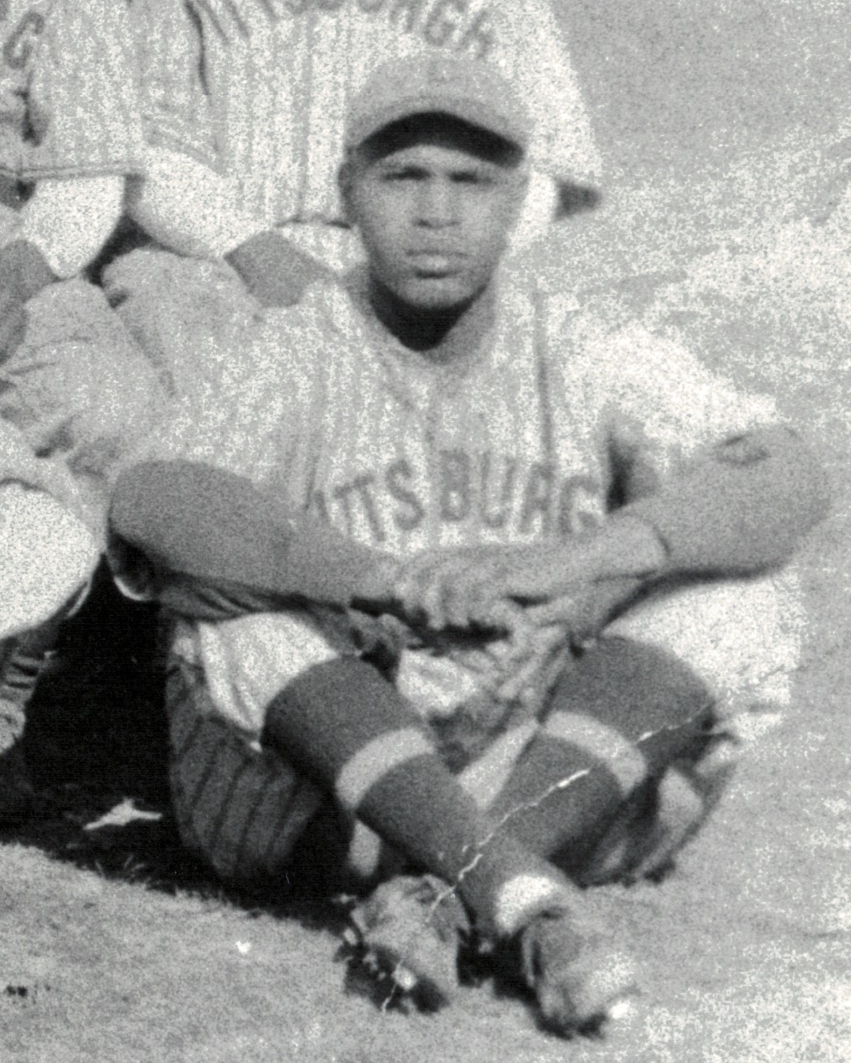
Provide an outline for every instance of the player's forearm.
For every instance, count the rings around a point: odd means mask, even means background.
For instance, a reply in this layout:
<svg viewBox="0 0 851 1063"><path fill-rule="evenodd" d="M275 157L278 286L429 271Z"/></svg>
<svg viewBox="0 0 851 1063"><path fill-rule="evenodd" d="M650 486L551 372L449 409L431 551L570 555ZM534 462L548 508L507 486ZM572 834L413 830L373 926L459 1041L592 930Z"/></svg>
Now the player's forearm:
<svg viewBox="0 0 851 1063"><path fill-rule="evenodd" d="M255 234L248 240L228 253L225 258L240 275L248 288L261 303L268 306L291 306L298 302L306 289L316 281L334 276L329 269L310 256L300 251L280 233L273 229Z"/></svg>
<svg viewBox="0 0 851 1063"><path fill-rule="evenodd" d="M271 609L295 598L341 605L378 603L390 599L396 570L395 562L334 532L324 522L289 512L285 506L255 488L248 480L203 464L181 461L149 461L130 468L120 476L114 490L110 516L111 531L147 556L158 570L199 587L221 588L224 593L241 589L257 608Z"/></svg>
<svg viewBox="0 0 851 1063"><path fill-rule="evenodd" d="M780 426L751 431L715 447L694 459L680 475L667 479L656 493L627 504L615 520L634 517L652 527L666 548L665 575L681 572L749 573L786 562L806 534L826 515L830 504L825 474L814 456L793 432Z"/></svg>

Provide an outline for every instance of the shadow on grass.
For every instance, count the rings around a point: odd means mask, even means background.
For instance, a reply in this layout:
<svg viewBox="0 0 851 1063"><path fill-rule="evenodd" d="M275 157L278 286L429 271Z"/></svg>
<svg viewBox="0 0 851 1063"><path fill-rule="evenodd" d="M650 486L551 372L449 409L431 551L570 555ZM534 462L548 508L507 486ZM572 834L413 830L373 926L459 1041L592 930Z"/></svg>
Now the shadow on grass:
<svg viewBox="0 0 851 1063"><path fill-rule="evenodd" d="M242 908L296 916L304 925L336 926L341 917L324 890L320 892L310 869L286 882L270 883L251 890L228 887L182 846L170 806L167 773L167 726L163 703L164 677L157 652L157 610L123 600L105 572L99 572L90 596L80 613L65 624L56 654L44 672L28 712L25 747L30 773L37 790L36 815L24 826L0 830L0 840L36 847L56 858L105 876L172 894L190 893L233 904Z"/></svg>

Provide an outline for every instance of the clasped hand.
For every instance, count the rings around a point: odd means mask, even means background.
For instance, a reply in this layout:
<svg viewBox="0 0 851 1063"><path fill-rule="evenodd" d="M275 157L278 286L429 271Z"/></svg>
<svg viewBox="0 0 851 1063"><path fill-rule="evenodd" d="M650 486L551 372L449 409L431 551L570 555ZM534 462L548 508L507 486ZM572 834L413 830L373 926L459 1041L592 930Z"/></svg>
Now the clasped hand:
<svg viewBox="0 0 851 1063"><path fill-rule="evenodd" d="M423 552L401 566L394 592L406 615L433 628L495 629L508 636L492 644L496 671L502 678L496 694L507 700L521 697L568 647L575 647L595 637L607 620L616 601L633 592L638 581L609 572L599 537L591 535L555 543L462 547Z"/></svg>

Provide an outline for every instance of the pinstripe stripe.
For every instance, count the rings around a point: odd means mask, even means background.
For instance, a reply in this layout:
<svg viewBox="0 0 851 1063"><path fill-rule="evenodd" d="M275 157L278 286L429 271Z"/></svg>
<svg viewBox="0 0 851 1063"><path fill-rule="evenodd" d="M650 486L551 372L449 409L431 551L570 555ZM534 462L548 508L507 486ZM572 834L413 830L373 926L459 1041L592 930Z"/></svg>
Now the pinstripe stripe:
<svg viewBox="0 0 851 1063"><path fill-rule="evenodd" d="M264 796L269 793L279 801L283 798L284 818L272 840L277 844L283 838L285 845L284 858L288 857L294 840L300 835L305 818L295 814L295 798L310 796L309 812L312 813L319 798L310 785L303 782L285 763L276 761L268 754L258 753L246 747L243 770L225 805L226 814L218 835L210 847L219 868L228 867L228 877L245 879L274 870L266 857L269 850L267 838L251 849L252 827ZM306 786L310 794L304 792Z"/></svg>
<svg viewBox="0 0 851 1063"><path fill-rule="evenodd" d="M198 733L203 725L203 718L196 716L190 723L188 734L184 734L177 745L175 741L176 726L172 726L171 731L172 753L174 760L178 762L182 760L190 745L197 740ZM190 717L188 713L181 713L188 718ZM172 716L172 724L175 720Z"/></svg>
<svg viewBox="0 0 851 1063"><path fill-rule="evenodd" d="M317 790L304 779L297 778L290 797L286 816L280 821L273 839L273 844L266 853L264 870L267 874L278 875L289 863L293 848L304 833L310 821L321 804L321 798Z"/></svg>
<svg viewBox="0 0 851 1063"><path fill-rule="evenodd" d="M277 816L274 821L273 829L269 833L268 841L263 851L263 863L267 866L273 863L272 856L279 839L290 816L297 796L298 786L288 787L286 795L283 799ZM272 792L281 790L283 781L276 779L274 783L274 788Z"/></svg>
<svg viewBox="0 0 851 1063"><path fill-rule="evenodd" d="M257 783L254 788L254 797L247 809L236 848L234 862L236 867L244 867L248 862L248 856L250 852L249 845L250 841L253 836L253 828L264 800L270 792L265 779L261 780L251 780ZM268 848L264 842L263 849Z"/></svg>
<svg viewBox="0 0 851 1063"><path fill-rule="evenodd" d="M543 731L549 736L573 745L602 763L615 776L624 795L630 793L646 776L646 761L640 751L617 731L592 717L577 713L555 712L550 715L543 727Z"/></svg>
<svg viewBox="0 0 851 1063"><path fill-rule="evenodd" d="M536 363L536 382L538 397L538 404L541 420L542 442L545 463L549 468L558 469L552 398L548 371L546 325L546 317L543 296L540 290L536 288L532 298L534 318L533 346Z"/></svg>
<svg viewBox="0 0 851 1063"><path fill-rule="evenodd" d="M410 727L383 734L369 742L352 756L338 773L335 785L335 792L340 803L348 810L355 812L370 789L389 772L407 762L420 757L434 754L434 748L424 733L416 728Z"/></svg>
<svg viewBox="0 0 851 1063"><path fill-rule="evenodd" d="M211 810L213 817L206 843L211 852L221 852L221 840L222 828L231 810L235 794L240 784L245 777L251 766L247 757L243 755L224 792L216 796L216 808Z"/></svg>
<svg viewBox="0 0 851 1063"><path fill-rule="evenodd" d="M286 795L282 797L280 813L276 819L268 843L263 852L263 863L266 870L273 871L285 862L303 824L309 817L305 815L305 797L306 783L298 776L294 776L292 784L287 787ZM283 780L277 779L276 784L277 792L283 791ZM318 798L310 807L315 811L319 804ZM311 785L309 792L314 792Z"/></svg>
<svg viewBox="0 0 851 1063"><path fill-rule="evenodd" d="M282 17L276 10L271 0L258 0L267 13L268 17L274 22L278 22Z"/></svg>
<svg viewBox="0 0 851 1063"><path fill-rule="evenodd" d="M214 770L207 774L203 786L196 790L192 804L192 810L199 836L206 849L211 852L215 851L216 832L226 811L226 804L230 797L235 777L239 775L247 757L248 747L229 733L220 731L214 750Z"/></svg>
<svg viewBox="0 0 851 1063"><path fill-rule="evenodd" d="M195 765L192 774L196 776L197 781L191 791L183 785L183 792L187 799L187 805L193 812L198 802L199 797L211 776L217 760L217 747L204 740L207 736L201 727L191 749L187 747L184 754L176 766L182 780L189 781L187 769L195 751L205 758L202 762L204 766L200 773Z"/></svg>
<svg viewBox="0 0 851 1063"><path fill-rule="evenodd" d="M296 112L299 124L297 167L298 185L293 206L293 217L300 217L304 215L308 189L312 106L304 106L300 112ZM302 74L303 84L312 85L314 77L314 61L316 20L314 14L310 19L306 31L308 36L305 49ZM278 204L273 205L277 212Z"/></svg>
<svg viewBox="0 0 851 1063"><path fill-rule="evenodd" d="M208 0L192 0L193 5L207 13L208 17L223 40L227 41L231 39L225 30L222 20L213 3ZM237 31L242 38L247 40L250 35L247 23L241 16L238 6L230 0L222 0L222 5L226 10L225 17L229 17L236 25Z"/></svg>

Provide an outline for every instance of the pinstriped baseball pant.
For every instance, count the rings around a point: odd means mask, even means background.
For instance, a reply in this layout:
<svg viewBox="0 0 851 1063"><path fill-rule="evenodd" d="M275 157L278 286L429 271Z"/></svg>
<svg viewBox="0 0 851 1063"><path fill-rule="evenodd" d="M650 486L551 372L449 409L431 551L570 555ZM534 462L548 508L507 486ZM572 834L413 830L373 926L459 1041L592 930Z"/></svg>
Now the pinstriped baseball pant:
<svg viewBox="0 0 851 1063"><path fill-rule="evenodd" d="M188 848L207 862L224 881L249 883L281 876L289 865L294 848L324 799L320 791L273 751L259 748L243 733L216 712L201 667L172 654L168 665L166 700L169 715L170 777L173 804L181 839Z"/></svg>

